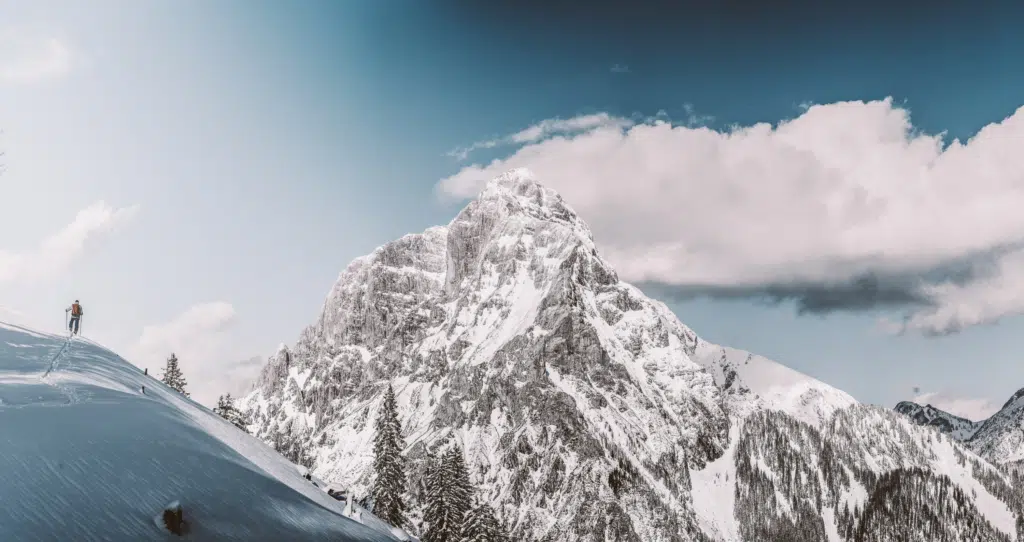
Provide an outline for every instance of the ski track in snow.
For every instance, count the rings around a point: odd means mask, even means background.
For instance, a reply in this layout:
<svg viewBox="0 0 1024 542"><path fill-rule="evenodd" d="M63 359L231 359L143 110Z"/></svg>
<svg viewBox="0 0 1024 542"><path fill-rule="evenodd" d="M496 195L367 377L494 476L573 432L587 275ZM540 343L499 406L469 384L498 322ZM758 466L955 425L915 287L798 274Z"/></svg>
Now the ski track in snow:
<svg viewBox="0 0 1024 542"><path fill-rule="evenodd" d="M0 539L15 541L132 541L164 539L153 519L170 501L179 500L192 527L188 540L300 541L305 540L379 541L400 539L343 516L344 506L302 477L298 468L262 442L243 433L212 412L168 388L113 353L79 336L71 340L0 322L0 425L4 430L0 443Z"/></svg>

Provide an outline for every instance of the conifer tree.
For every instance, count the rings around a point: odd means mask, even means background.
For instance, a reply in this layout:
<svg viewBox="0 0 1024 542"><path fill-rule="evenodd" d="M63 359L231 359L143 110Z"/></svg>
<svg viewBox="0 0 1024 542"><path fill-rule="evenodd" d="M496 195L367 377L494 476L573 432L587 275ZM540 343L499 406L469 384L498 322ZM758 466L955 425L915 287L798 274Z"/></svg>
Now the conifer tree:
<svg viewBox="0 0 1024 542"><path fill-rule="evenodd" d="M447 466L443 457L429 459L426 477L426 503L423 520L428 525L423 537L423 542L454 542L457 531L449 524L447 510L444 499L444 491L450 477Z"/></svg>
<svg viewBox="0 0 1024 542"><path fill-rule="evenodd" d="M407 481L404 460L401 453L405 445L401 432L401 423L398 417L397 405L392 387L389 383L381 409L376 421L374 448L374 469L376 477L371 492L373 503L373 513L393 526L402 527L406 525L404 496L407 489Z"/></svg>
<svg viewBox="0 0 1024 542"><path fill-rule="evenodd" d="M486 503L478 502L472 509L467 516L463 526L461 542L508 542L508 536L505 532L503 526L497 519L492 508Z"/></svg>
<svg viewBox="0 0 1024 542"><path fill-rule="evenodd" d="M446 453L429 468L427 478L427 501L423 521L429 525L423 539L424 542L460 542L466 517L471 507L472 490L462 451L457 445L453 445Z"/></svg>
<svg viewBox="0 0 1024 542"><path fill-rule="evenodd" d="M472 507L473 489L465 462L463 452L457 445L453 445L446 454L451 465L452 478L447 494L447 501L454 524L459 525L460 529Z"/></svg>
<svg viewBox="0 0 1024 542"><path fill-rule="evenodd" d="M166 385L188 397L190 395L185 389L187 382L179 366L177 357L172 353L168 359L161 379Z"/></svg>
<svg viewBox="0 0 1024 542"><path fill-rule="evenodd" d="M212 410L216 413L240 429L247 432L246 425L247 421L245 416L235 405L230 393L228 393L219 397L217 406Z"/></svg>

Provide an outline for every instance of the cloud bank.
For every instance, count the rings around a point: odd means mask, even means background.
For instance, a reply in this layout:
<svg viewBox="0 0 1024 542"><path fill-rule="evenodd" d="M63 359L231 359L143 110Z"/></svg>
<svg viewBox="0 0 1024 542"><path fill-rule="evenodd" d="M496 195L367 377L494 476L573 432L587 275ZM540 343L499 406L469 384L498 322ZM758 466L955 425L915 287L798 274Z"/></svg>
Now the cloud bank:
<svg viewBox="0 0 1024 542"><path fill-rule="evenodd" d="M885 324L890 331L943 335L1024 312L1024 113L1024 106L1003 120L987 125L968 141L944 144L942 134L926 135L912 126L909 112L889 99L805 106L798 117L772 125L764 123L718 130L688 122L678 126L659 118L639 123L600 114L542 123L500 141L520 144L508 155L484 165L473 164L438 182L437 189L445 198L473 198L488 180L513 167L528 167L544 183L559 191L590 225L601 250L624 279L678 296L744 297L796 302L799 311L818 313L843 310L899 309L903 318ZM574 131L558 131L554 126L575 126Z"/></svg>
<svg viewBox="0 0 1024 542"><path fill-rule="evenodd" d="M132 219L138 210L137 206L118 208L111 207L102 200L77 213L75 219L60 231L43 240L37 249L32 251L19 253L0 250L0 283L18 280L36 280L50 278L66 270L73 261L81 256L89 240L95 236L110 232Z"/></svg>
<svg viewBox="0 0 1024 542"><path fill-rule="evenodd" d="M219 301L194 305L168 322L146 326L136 344L130 348L133 360L138 366L147 368L154 378L161 378L167 358L174 352L187 382L186 388L195 400L208 406L214 406L219 395L229 392L236 396L245 390L246 385L259 371L262 364L260 358L238 361L230 357L225 339L236 318L236 312L233 306L226 302Z"/></svg>

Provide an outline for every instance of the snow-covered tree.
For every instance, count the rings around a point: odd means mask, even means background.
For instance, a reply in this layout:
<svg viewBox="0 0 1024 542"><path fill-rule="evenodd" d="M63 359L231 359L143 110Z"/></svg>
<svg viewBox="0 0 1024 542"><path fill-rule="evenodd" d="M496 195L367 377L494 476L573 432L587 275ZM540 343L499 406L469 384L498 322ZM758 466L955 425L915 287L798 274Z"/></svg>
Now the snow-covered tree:
<svg viewBox="0 0 1024 542"><path fill-rule="evenodd" d="M243 412L236 407L230 393L228 393L219 397L217 406L212 410L216 413L240 429L247 432L246 426L247 422L246 417Z"/></svg>
<svg viewBox="0 0 1024 542"><path fill-rule="evenodd" d="M313 444L309 436L310 430L293 418L285 421L275 423L269 430L269 440L273 448L279 453L294 463L311 469L314 463Z"/></svg>
<svg viewBox="0 0 1024 542"><path fill-rule="evenodd" d="M407 481L405 469L405 461L402 454L405 444L401 432L401 423L398 416L396 399L390 383L385 393L383 404L376 420L374 447L374 466L375 478L371 493L374 504L373 513L396 527L404 527L406 523L405 513L406 507L404 499L407 489Z"/></svg>
<svg viewBox="0 0 1024 542"><path fill-rule="evenodd" d="M493 509L486 503L478 502L467 515L463 525L461 542L508 542L508 536L503 526L496 517Z"/></svg>
<svg viewBox="0 0 1024 542"><path fill-rule="evenodd" d="M466 517L471 508L472 488L461 449L455 444L430 467L427 477L427 498L424 521L428 526L423 538L423 542L460 542Z"/></svg>
<svg viewBox="0 0 1024 542"><path fill-rule="evenodd" d="M451 465L452 481L446 497L450 510L460 527L472 507L473 491L462 450L457 445L453 445L446 454Z"/></svg>
<svg viewBox="0 0 1024 542"><path fill-rule="evenodd" d="M173 353L168 359L161 380L167 385L187 397L191 395L185 389L187 382L178 364L178 360Z"/></svg>
<svg viewBox="0 0 1024 542"><path fill-rule="evenodd" d="M444 500L444 492L449 476L448 470L443 457L431 460L431 464L428 468L426 480L426 500L423 520L428 525L423 537L423 542L454 542L457 531L456 527L449 524L447 510Z"/></svg>

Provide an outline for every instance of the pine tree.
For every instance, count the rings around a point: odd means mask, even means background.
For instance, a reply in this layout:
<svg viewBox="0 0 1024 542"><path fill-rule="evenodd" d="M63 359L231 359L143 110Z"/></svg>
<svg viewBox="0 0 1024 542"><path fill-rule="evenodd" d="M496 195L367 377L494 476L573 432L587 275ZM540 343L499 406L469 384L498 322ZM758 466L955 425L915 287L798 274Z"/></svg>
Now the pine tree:
<svg viewBox="0 0 1024 542"><path fill-rule="evenodd" d="M461 542L508 542L508 536L505 532L503 526L497 519L492 508L487 504L478 502L467 515L463 528Z"/></svg>
<svg viewBox="0 0 1024 542"><path fill-rule="evenodd" d="M423 542L448 542L451 537L449 527L446 521L446 510L443 497L444 489L448 475L445 464L441 458L428 457L427 463L425 486L426 505L423 516L423 520L428 526L422 538Z"/></svg>
<svg viewBox="0 0 1024 542"><path fill-rule="evenodd" d="M373 513L393 526L402 527L406 524L405 512L406 508L403 498L407 489L407 481L404 460L401 453L405 446L401 431L401 423L398 417L397 405L392 387L390 383L386 391L382 407L376 421L374 448L374 469L376 476L371 492L374 504Z"/></svg>
<svg viewBox="0 0 1024 542"><path fill-rule="evenodd" d="M423 521L429 525L423 537L423 542L460 542L467 513L470 511L472 489L461 449L454 444L441 458L432 462L427 475L427 501Z"/></svg>
<svg viewBox="0 0 1024 542"><path fill-rule="evenodd" d="M453 445L446 454L451 465L452 475L446 498L450 512L453 524L458 525L460 529L472 507L473 489L465 462L463 452L457 445Z"/></svg>
<svg viewBox="0 0 1024 542"><path fill-rule="evenodd" d="M183 374L178 364L178 360L173 353L168 359L161 379L166 385L188 397L190 394L185 389L187 383Z"/></svg>
<svg viewBox="0 0 1024 542"><path fill-rule="evenodd" d="M217 406L212 410L216 413L243 431L247 431L246 427L247 421L244 413L238 410L230 393L228 393L219 397Z"/></svg>

